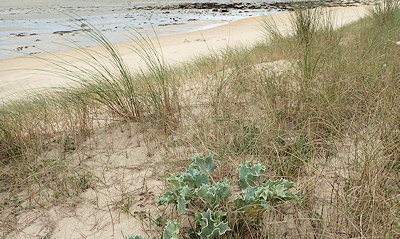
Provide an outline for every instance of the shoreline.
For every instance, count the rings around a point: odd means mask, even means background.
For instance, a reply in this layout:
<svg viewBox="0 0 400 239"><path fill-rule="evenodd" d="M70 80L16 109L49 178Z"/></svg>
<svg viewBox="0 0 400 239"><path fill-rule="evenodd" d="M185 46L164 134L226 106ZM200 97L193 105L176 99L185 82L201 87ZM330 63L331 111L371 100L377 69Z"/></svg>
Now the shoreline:
<svg viewBox="0 0 400 239"><path fill-rule="evenodd" d="M131 1L127 2L115 0L116 1L102 0L96 0L96 6L99 7L110 6L119 7L123 6L130 9L139 9L143 10L158 9L164 10L169 9L210 9L217 8L222 9L226 8L231 9L256 9L277 8L281 7L285 8L289 8L302 1L278 0L271 1L265 0L254 0L250 2L241 0L219 0L209 1L171 0L155 0ZM320 5L322 4L326 7L339 7L352 6L355 4L364 4L373 3L375 0L306 0L307 3ZM36 7L42 7L46 6L55 7L63 6L63 0L37 0L34 2L30 2L29 6ZM0 2L0 8L4 7L12 9L22 8L26 6L26 0L4 0ZM89 2L83 2L79 0L69 0L69 5L64 8L75 7L85 7L93 5Z"/></svg>
<svg viewBox="0 0 400 239"><path fill-rule="evenodd" d="M1 17L3 27L0 31L0 47L2 51L0 59L5 59L48 52L55 52L71 49L74 44L82 48L90 47L95 45L93 41L88 40L85 31L92 29L100 30L113 44L129 41L129 33L137 31L150 37L154 36L153 31L157 32L158 36L168 35L206 29L254 16L273 14L279 11L261 10L232 10L228 12L215 12L207 10L188 9L164 10L128 10L122 7L118 8L108 8L94 9L90 7L81 9L59 10L62 8L8 10Z"/></svg>
<svg viewBox="0 0 400 239"><path fill-rule="evenodd" d="M189 61L197 56L209 54L210 52L217 52L229 47L233 47L241 45L249 46L264 39L258 24L264 17L254 17L240 20L224 25L204 30L197 31L164 36L159 37L158 40L162 49L165 62L169 65L175 65L180 63ZM4 101L11 99L19 98L33 90L41 90L52 87L67 87L73 85L71 81L61 78L41 73L37 70L31 69L45 69L48 67L44 61L32 56L22 57L0 60L0 72L2 72L0 79L0 98ZM334 12L338 21L334 25L341 26L347 24L362 17L366 11L367 7L363 6L356 7L328 8ZM141 59L136 55L128 50L132 42L117 43L116 45L127 64L136 65L131 70L136 70L144 65ZM42 54L39 56L45 60L55 59L61 57L66 60L70 60L74 63L81 64L75 59L73 62L71 56L75 56L80 50L67 50L54 53ZM289 13L283 13L267 16L278 22L280 28L287 31L289 23ZM91 50L97 51L101 48L97 46L88 48Z"/></svg>
<svg viewBox="0 0 400 239"><path fill-rule="evenodd" d="M160 36L203 30L230 23L239 20L251 17L274 14L291 11L298 2L279 1L275 2L255 0L251 2L233 1L209 2L161 1L161 4L141 4L135 1L127 2L120 0L109 2L110 6L102 6L86 3L76 7L74 1L56 0L58 1L41 0L37 1L38 6L27 4L22 4L24 0L20 0L15 3L15 7L6 8L7 2L0 5L0 20L3 26L0 32L0 59L6 59L49 52L55 52L72 49L71 45L76 45L83 49L95 45L92 41L88 40L84 32L88 30L87 25L101 31L113 44L129 41L129 32L138 32L149 37L154 37L153 30ZM344 1L330 0L326 1L322 0L308 3L315 6L332 7L343 7L356 6L368 4L369 0L354 0ZM59 6L51 5L58 2Z"/></svg>
<svg viewBox="0 0 400 239"><path fill-rule="evenodd" d="M223 11L227 12L234 9L244 10L261 9L266 10L289 11L293 11L295 6L302 3L299 1L284 1L268 2L264 1L260 2L243 2L192 2L176 4L157 5L137 6L132 6L131 9L150 10L159 9L163 10L182 9L205 9L222 12ZM348 7L360 5L368 5L372 1L364 0L350 0L346 1L336 0L312 0L310 1L306 1L308 5L306 6L315 7Z"/></svg>

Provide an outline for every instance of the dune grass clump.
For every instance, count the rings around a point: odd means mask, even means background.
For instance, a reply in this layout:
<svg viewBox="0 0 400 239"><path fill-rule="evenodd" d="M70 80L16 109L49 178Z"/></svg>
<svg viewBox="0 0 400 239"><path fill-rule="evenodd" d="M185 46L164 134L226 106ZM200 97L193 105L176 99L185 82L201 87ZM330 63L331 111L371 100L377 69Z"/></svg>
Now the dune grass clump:
<svg viewBox="0 0 400 239"><path fill-rule="evenodd" d="M176 92L177 88L177 82L169 69L169 66L164 62L162 54L153 42L141 35L134 38L136 42L130 50L137 54L144 62L146 67L140 70L140 73L133 73L131 68L136 66L129 66L127 62L122 57L118 49L100 32L96 29L90 29L84 32L101 47L101 51L93 51L89 49L77 49L81 54L77 57L72 57L79 60L79 64L74 64L62 59L51 61L48 63L52 65L50 72L78 83L78 88L86 98L99 103L101 107L107 109L108 113L129 121L146 121L150 119L159 123L164 121L164 127L172 126L171 122L177 122L179 117L179 110L178 97Z"/></svg>
<svg viewBox="0 0 400 239"><path fill-rule="evenodd" d="M145 39L142 35L140 38L136 38L137 44L133 46L133 51L143 60L144 60L147 67L145 71L141 70L141 73L137 76L140 80L140 85L145 102L144 104L146 108L144 112L149 112L151 117L166 130L171 127L174 128L180 120L180 108L178 90L179 82L173 71L165 62L161 50L157 51L156 45L150 40Z"/></svg>
<svg viewBox="0 0 400 239"><path fill-rule="evenodd" d="M396 0L384 0L380 3L377 3L377 5L370 9L370 13L369 14L370 16L377 25L378 26L383 26L393 24L394 22L399 20L398 10L400 6L400 1Z"/></svg>

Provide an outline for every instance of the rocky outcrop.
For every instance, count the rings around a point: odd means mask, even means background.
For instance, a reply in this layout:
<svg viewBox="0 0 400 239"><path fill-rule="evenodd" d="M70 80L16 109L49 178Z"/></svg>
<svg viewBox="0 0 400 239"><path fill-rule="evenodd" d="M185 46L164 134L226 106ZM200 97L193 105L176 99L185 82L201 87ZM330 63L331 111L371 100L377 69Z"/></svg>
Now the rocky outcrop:
<svg viewBox="0 0 400 239"><path fill-rule="evenodd" d="M166 5L158 6L160 5L141 6L133 7L130 9L149 10L159 9L163 10L186 9L199 9L226 12L237 9L242 10L267 9L274 10L281 10L290 11L300 4L307 4L311 7L323 6L324 7L336 7L353 6L363 4L368 4L372 1L364 0L322 0L320 1L298 2L270 2L252 3L248 2L228 3L208 2L188 3L184 3L172 5Z"/></svg>

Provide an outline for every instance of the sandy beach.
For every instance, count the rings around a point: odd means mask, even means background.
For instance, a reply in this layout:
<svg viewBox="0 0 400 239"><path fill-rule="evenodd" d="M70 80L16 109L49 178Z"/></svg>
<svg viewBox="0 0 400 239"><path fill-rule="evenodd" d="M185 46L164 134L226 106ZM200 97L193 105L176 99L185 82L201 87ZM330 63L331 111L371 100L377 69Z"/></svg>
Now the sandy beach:
<svg viewBox="0 0 400 239"><path fill-rule="evenodd" d="M159 40L166 63L172 65L189 60L196 56L208 54L212 51L220 51L227 47L233 47L243 44L248 46L264 39L260 26L263 17L253 17L245 19L239 20L232 23L209 29L164 36L159 36ZM60 57L67 60L69 56L77 56L77 50L68 50L50 54L38 54L40 58L31 56L0 60L0 97L4 99L13 98L27 92L26 90L54 87L68 86L72 84L70 81L53 75L46 74L37 70L49 70L49 65L45 62ZM334 13L335 25L338 27L356 20L363 16L367 10L369 6L358 6L360 7L330 8L328 9ZM141 59L129 49L133 42L118 43L117 46L122 55L129 65L136 69L144 65ZM289 22L289 13L282 13L272 15L267 17L274 19L282 30L286 30L290 29ZM70 62L76 63L77 59L69 59ZM96 47L92 47L91 50L100 50Z"/></svg>

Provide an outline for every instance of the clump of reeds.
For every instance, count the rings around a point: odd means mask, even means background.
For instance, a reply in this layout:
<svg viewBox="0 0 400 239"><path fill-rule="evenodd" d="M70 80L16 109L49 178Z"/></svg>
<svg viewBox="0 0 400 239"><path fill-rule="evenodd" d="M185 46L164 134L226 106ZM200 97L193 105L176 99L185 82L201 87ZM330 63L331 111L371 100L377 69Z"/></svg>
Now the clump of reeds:
<svg viewBox="0 0 400 239"><path fill-rule="evenodd" d="M84 92L86 97L99 103L103 106L108 109L110 113L123 119L137 121L156 121L164 128L171 127L179 121L179 107L177 91L177 87L178 83L169 69L169 67L164 61L162 52L158 50L153 41L138 33L137 37L132 38L133 42L131 50L138 55L145 64L145 67L141 67L140 73L133 73L128 63L124 60L119 51L104 35L93 27L90 31L86 31L89 37L101 46L101 52L96 52L86 49L77 49L82 53L79 60L84 60L84 64L77 65L66 62L50 62L56 65L56 69L54 73L72 80L78 83L80 90ZM88 22L86 25L92 26Z"/></svg>
<svg viewBox="0 0 400 239"><path fill-rule="evenodd" d="M399 20L399 13L400 1L396 0L383 0L382 2L378 2L375 6L371 8L369 14L370 16L377 25L378 26L382 27L383 26L389 25Z"/></svg>

